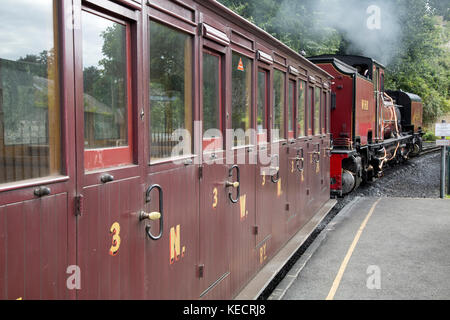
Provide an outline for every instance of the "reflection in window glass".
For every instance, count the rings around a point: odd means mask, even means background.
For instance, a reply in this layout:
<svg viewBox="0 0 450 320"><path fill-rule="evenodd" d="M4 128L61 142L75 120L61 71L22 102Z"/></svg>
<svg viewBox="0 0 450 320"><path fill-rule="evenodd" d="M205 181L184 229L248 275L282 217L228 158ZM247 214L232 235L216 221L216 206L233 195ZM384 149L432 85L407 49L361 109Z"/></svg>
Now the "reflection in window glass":
<svg viewBox="0 0 450 320"><path fill-rule="evenodd" d="M258 73L258 79L257 102L257 126L258 142L267 142L267 101L267 72L259 70Z"/></svg>
<svg viewBox="0 0 450 320"><path fill-rule="evenodd" d="M321 105L320 101L321 95L321 89L317 87L315 88L314 107L314 135L318 135L321 133L320 124L320 109Z"/></svg>
<svg viewBox="0 0 450 320"><path fill-rule="evenodd" d="M327 97L325 92L323 92L322 95L322 109L321 126L321 133L324 134L326 133L326 126L327 116L328 116L326 111L326 107L327 101L326 99Z"/></svg>
<svg viewBox="0 0 450 320"><path fill-rule="evenodd" d="M221 117L221 89L220 85L221 57L217 55L204 52L203 55L203 150L210 150L221 149L223 148Z"/></svg>
<svg viewBox="0 0 450 320"><path fill-rule="evenodd" d="M285 139L284 128L284 107L285 101L284 97L285 87L285 74L278 70L274 70L273 83L273 129L278 129L279 139Z"/></svg>
<svg viewBox="0 0 450 320"><path fill-rule="evenodd" d="M127 113L128 109L127 94L127 67L126 44L126 26L84 11L82 13L83 47L84 126L85 149L89 149L124 146L128 145L128 138Z"/></svg>
<svg viewBox="0 0 450 320"><path fill-rule="evenodd" d="M186 129L191 137L191 141L184 141L184 145L190 149L192 148L192 43L191 36L175 30L153 21L150 21L150 94L150 132L151 148L150 157L152 161L171 157L173 147L177 146L182 141L172 140L172 133L178 129Z"/></svg>
<svg viewBox="0 0 450 320"><path fill-rule="evenodd" d="M288 131L289 136L288 137L289 139L293 139L294 137L294 103L295 105L294 97L295 93L294 92L295 86L295 82L293 81L289 81L289 96L288 115Z"/></svg>
<svg viewBox="0 0 450 320"><path fill-rule="evenodd" d="M306 117L307 133L308 135L312 135L312 114L313 104L314 88L310 87L308 88L307 107L306 113L307 111Z"/></svg>
<svg viewBox="0 0 450 320"><path fill-rule="evenodd" d="M305 135L305 99L306 87L306 83L305 81L301 81L299 82L298 101L298 110L297 115L298 113L297 129L297 133L298 137L301 137Z"/></svg>
<svg viewBox="0 0 450 320"><path fill-rule="evenodd" d="M252 81L252 61L248 58L242 55L233 52L232 61L232 130L242 129L244 133L251 127L251 103ZM250 144L249 137L245 137L245 139L239 139L235 135L234 142L234 146L245 145Z"/></svg>
<svg viewBox="0 0 450 320"><path fill-rule="evenodd" d="M59 174L61 166L59 85L58 70L59 57L58 44L58 30L53 29L57 19L57 5L59 1L44 0L42 1L8 0L2 2L0 14L0 183L11 182Z"/></svg>

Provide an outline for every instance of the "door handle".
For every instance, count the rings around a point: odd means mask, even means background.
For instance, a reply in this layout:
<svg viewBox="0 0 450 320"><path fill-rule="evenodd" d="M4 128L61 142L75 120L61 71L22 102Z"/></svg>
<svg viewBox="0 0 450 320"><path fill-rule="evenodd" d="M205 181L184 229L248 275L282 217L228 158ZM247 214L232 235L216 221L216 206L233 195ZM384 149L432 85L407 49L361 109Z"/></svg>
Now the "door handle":
<svg viewBox="0 0 450 320"><path fill-rule="evenodd" d="M297 151L297 156L296 167L299 172L302 172L304 169L304 159L303 150L302 148ZM302 164L301 167L299 166L299 162L303 163ZM300 154L301 151L301 156Z"/></svg>
<svg viewBox="0 0 450 320"><path fill-rule="evenodd" d="M271 180L273 183L277 183L278 182L280 177L279 172L279 156L280 155L276 154L271 157L277 159L277 166L271 166L270 169L272 170L276 170L276 175L275 175L271 175ZM275 178L274 176L275 176L277 177Z"/></svg>
<svg viewBox="0 0 450 320"><path fill-rule="evenodd" d="M50 195L51 191L51 189L47 187L43 186L40 187L35 189L34 191L34 195L38 197L42 197L45 196Z"/></svg>
<svg viewBox="0 0 450 320"><path fill-rule="evenodd" d="M156 184L149 187L146 192L146 204L151 202L150 194L152 190L156 188L159 193L159 211L155 212L148 213L142 210L139 214L139 221L146 220L146 219L156 221L154 220L159 220L159 230L160 228L159 235L155 236L150 232L151 227L150 225L146 225L145 229L148 236L153 240L157 240L161 238L163 233L163 191L160 185Z"/></svg>
<svg viewBox="0 0 450 320"><path fill-rule="evenodd" d="M229 192L229 198L232 203L236 203L239 201L240 193L240 170L238 166L239 165L233 165L229 170L229 172L228 177L231 178L233 177L233 170L236 170L237 177L237 181L234 182L228 181L227 180L225 184L226 188L232 187L235 189L237 189L237 194L236 198L233 198L231 189Z"/></svg>

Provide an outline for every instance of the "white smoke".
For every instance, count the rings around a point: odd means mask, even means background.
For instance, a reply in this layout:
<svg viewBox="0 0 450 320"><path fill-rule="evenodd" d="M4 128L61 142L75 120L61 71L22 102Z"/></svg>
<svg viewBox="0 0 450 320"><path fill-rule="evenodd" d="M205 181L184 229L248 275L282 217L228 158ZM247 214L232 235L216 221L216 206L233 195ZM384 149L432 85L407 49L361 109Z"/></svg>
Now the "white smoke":
<svg viewBox="0 0 450 320"><path fill-rule="evenodd" d="M358 54L374 58L384 64L388 64L401 52L402 32L399 15L402 10L393 1L381 0L322 0L318 1L315 10L323 13L324 17L324 23L342 33L345 39L349 44L346 54Z"/></svg>

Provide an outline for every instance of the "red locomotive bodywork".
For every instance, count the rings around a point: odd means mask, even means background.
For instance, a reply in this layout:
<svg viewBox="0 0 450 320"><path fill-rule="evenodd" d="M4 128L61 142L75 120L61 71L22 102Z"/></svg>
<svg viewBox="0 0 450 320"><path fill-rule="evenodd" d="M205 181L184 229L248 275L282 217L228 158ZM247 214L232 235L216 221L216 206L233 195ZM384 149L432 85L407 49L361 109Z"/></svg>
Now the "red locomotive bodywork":
<svg viewBox="0 0 450 320"><path fill-rule="evenodd" d="M374 177L381 175L383 165L388 161L401 158L406 159L408 155L420 141L420 136L402 132L400 124L400 112L390 97L384 93L384 66L370 58L358 56L334 55L321 55L309 59L334 76L332 90L336 96L335 103L331 112L331 130L334 148L331 159L331 190L338 194L348 193L358 186L361 181L370 180ZM410 117L416 117L417 123L421 122L421 117L417 116L420 112L420 107L413 104L410 108ZM411 119L407 120L411 123Z"/></svg>

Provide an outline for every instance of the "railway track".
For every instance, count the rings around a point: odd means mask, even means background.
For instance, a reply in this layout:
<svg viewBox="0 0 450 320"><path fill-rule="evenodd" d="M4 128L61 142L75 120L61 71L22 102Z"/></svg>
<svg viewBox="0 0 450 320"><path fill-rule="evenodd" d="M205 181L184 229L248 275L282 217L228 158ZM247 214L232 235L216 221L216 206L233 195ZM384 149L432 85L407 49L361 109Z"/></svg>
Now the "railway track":
<svg viewBox="0 0 450 320"><path fill-rule="evenodd" d="M430 147L423 148L422 151L419 156L420 156L431 153L436 152L441 150L441 147L439 146L428 146Z"/></svg>

